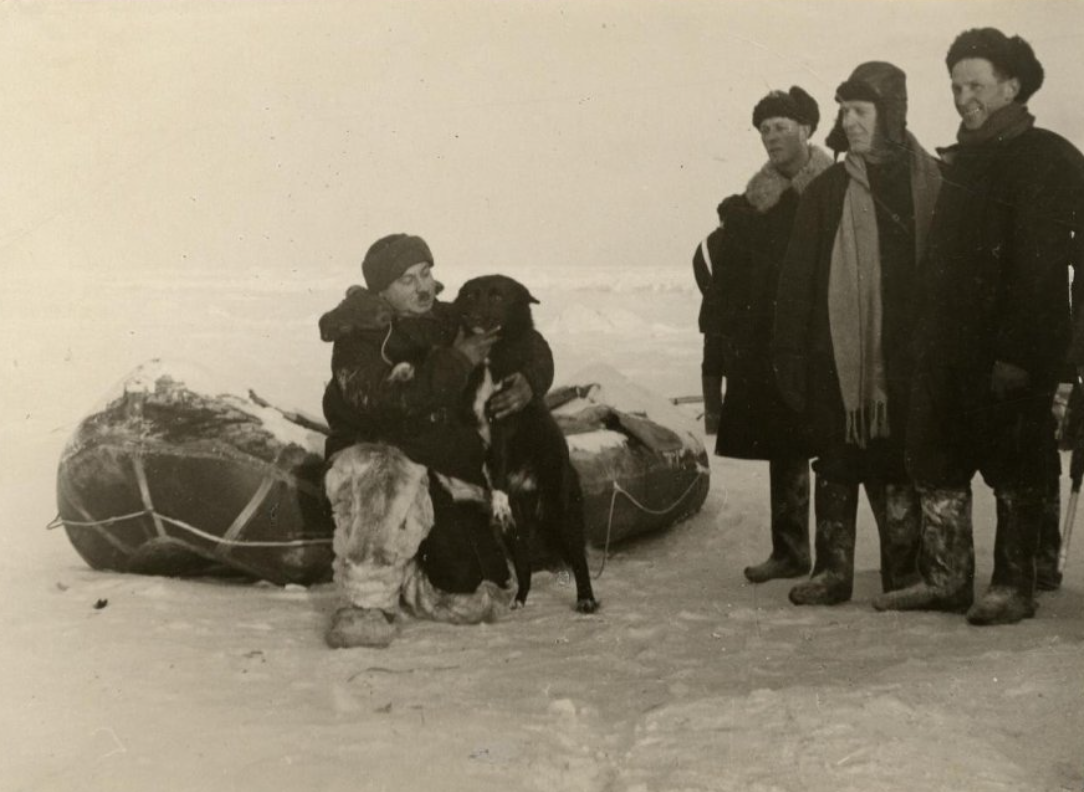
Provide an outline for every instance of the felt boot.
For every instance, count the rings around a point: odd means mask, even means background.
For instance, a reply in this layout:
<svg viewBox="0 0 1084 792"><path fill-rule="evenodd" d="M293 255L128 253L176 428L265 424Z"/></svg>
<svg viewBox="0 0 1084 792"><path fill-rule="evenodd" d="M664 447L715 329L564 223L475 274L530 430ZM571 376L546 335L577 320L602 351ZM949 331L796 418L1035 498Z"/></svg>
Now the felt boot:
<svg viewBox="0 0 1084 792"><path fill-rule="evenodd" d="M1015 491L995 491L997 506L997 524L994 554L994 570L990 586L980 600L968 611L967 618L972 625L984 625L1012 624L1035 615L1034 595L1036 580L1035 556L1043 517L1044 503L1043 492L1034 488L1023 488Z"/></svg>
<svg viewBox="0 0 1084 792"><path fill-rule="evenodd" d="M771 512L771 528L772 550L770 557L763 563L745 568L744 573L749 582L759 583L774 579L801 577L807 575L810 569L809 524L809 469L808 460L801 458L780 458L769 461Z"/></svg>
<svg viewBox="0 0 1084 792"><path fill-rule="evenodd" d="M816 559L811 579L795 586L788 594L794 605L832 605L848 601L852 596L858 491L858 485L829 481L820 475L816 476L814 509L816 518L815 539Z"/></svg>

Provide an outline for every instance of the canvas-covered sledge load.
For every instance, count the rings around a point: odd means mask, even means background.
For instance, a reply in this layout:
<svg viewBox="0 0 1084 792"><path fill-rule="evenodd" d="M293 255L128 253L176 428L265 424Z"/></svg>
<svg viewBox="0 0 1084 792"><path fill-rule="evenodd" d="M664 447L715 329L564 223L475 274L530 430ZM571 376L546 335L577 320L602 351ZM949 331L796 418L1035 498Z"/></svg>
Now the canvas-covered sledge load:
<svg viewBox="0 0 1084 792"><path fill-rule="evenodd" d="M324 437L273 408L234 394L218 395L216 379L196 367L152 361L134 370L108 398L105 408L83 419L65 448L58 467L58 515L78 553L95 569L179 576L239 573L281 584L315 582L330 578L332 519L321 485Z"/></svg>
<svg viewBox="0 0 1084 792"><path fill-rule="evenodd" d="M571 460L579 475L584 497L586 535L589 543L601 547L672 525L697 512L706 498L710 483L708 458L695 423L668 401L642 388L605 364L592 364L568 379L576 385L558 386L546 398L568 442Z"/></svg>
<svg viewBox="0 0 1084 792"><path fill-rule="evenodd" d="M133 371L107 399L104 407L83 419L60 457L57 488L59 518L76 550L93 569L177 576L240 574L280 584L309 584L330 579L334 525L322 484L324 431L319 421L272 407L254 394L221 393L221 382L197 367L154 360ZM709 487L707 455L696 434L695 425L663 399L642 390L606 366L595 366L572 377L577 384L555 388L548 400L569 443L572 462L582 482L587 541L602 547L674 524L700 509Z"/></svg>

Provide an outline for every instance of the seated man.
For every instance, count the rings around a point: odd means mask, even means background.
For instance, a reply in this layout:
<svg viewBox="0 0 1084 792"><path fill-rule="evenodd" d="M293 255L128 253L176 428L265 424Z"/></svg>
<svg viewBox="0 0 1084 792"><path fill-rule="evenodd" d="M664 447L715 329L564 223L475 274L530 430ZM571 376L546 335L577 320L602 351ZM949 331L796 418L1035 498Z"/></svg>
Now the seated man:
<svg viewBox="0 0 1084 792"><path fill-rule="evenodd" d="M325 448L329 466L325 484L336 522L334 576L347 607L338 609L326 637L330 646L386 646L395 634L400 604L417 614L454 622L475 622L491 618L494 606L510 600L509 574L502 550L490 528L484 470L485 449L471 417L466 390L473 369L484 361L499 331L466 335L452 306L435 299L440 286L432 279L433 256L421 237L397 234L376 240L361 265L367 288L351 287L342 303L320 319L321 338L334 343L331 378L322 405L331 431ZM520 409L552 385L553 365L550 349L541 341L527 370L512 376L489 404L498 418Z"/></svg>

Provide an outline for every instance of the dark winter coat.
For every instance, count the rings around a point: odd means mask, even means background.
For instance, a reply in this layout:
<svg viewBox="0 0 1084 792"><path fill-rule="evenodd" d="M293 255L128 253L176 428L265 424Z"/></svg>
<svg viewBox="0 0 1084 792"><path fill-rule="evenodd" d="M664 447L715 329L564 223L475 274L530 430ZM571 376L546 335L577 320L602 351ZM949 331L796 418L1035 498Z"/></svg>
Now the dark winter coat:
<svg viewBox="0 0 1084 792"><path fill-rule="evenodd" d="M716 330L724 336L727 353L726 367L727 381L715 451L718 455L755 460L807 455L800 418L782 402L772 370L770 350L776 307L776 294L779 274L789 241L800 194L832 162L822 150L813 147L811 159L793 180L788 180L768 164L751 179L745 193L727 198L718 208L722 226L709 236L707 242L715 269L714 285L717 305Z"/></svg>
<svg viewBox="0 0 1084 792"><path fill-rule="evenodd" d="M320 319L321 338L333 343L331 379L324 393L323 409L331 431L325 449L327 457L356 442L387 442L400 448L414 461L444 474L483 485L484 449L470 413L466 389L473 367L470 359L452 347L461 323L453 305L437 301L431 311L423 316L395 317L382 299L361 287L352 287L343 302ZM548 345L536 332L530 364L522 371L536 394L544 394L553 382L553 361ZM392 376L393 368L400 363L409 364L410 376Z"/></svg>
<svg viewBox="0 0 1084 792"><path fill-rule="evenodd" d="M924 278L923 310L919 345L924 362L970 373L970 381L984 392L995 360L1011 363L1027 371L1035 385L1056 383L1060 378L1071 332L1068 269L1080 249L1079 235L1084 229L1084 156L1063 138L1049 131L1033 127L1015 137L971 146L954 146L942 152L947 163L944 185L934 217Z"/></svg>
<svg viewBox="0 0 1084 792"><path fill-rule="evenodd" d="M794 364L804 371L805 395L804 421L811 434L816 455L845 444L846 417L837 375L829 322L828 291L831 257L850 179L841 161L823 174L805 191L799 206L779 282L778 301L772 352L779 366ZM915 247L915 224L909 158L900 157L885 163L867 166L875 201L881 257L882 301L882 346L886 372L891 446L898 449L902 466L902 446L914 360L912 340L915 319L917 274Z"/></svg>

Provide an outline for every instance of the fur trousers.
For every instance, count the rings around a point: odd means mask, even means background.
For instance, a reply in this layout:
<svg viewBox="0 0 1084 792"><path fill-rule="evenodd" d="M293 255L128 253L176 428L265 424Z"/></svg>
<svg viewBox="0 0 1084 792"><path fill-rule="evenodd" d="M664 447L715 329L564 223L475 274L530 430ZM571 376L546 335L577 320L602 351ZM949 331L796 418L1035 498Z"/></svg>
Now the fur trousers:
<svg viewBox="0 0 1084 792"><path fill-rule="evenodd" d="M345 605L396 613L401 606L416 617L465 624L494 621L509 604L516 588L514 582L506 590L486 580L472 594L451 594L435 588L420 567L416 558L419 546L435 524L427 468L411 461L398 449L389 445L364 443L351 446L335 455L325 478L325 489L332 506L335 525L333 574L335 584ZM453 498L487 498L485 491L467 484L452 491Z"/></svg>

